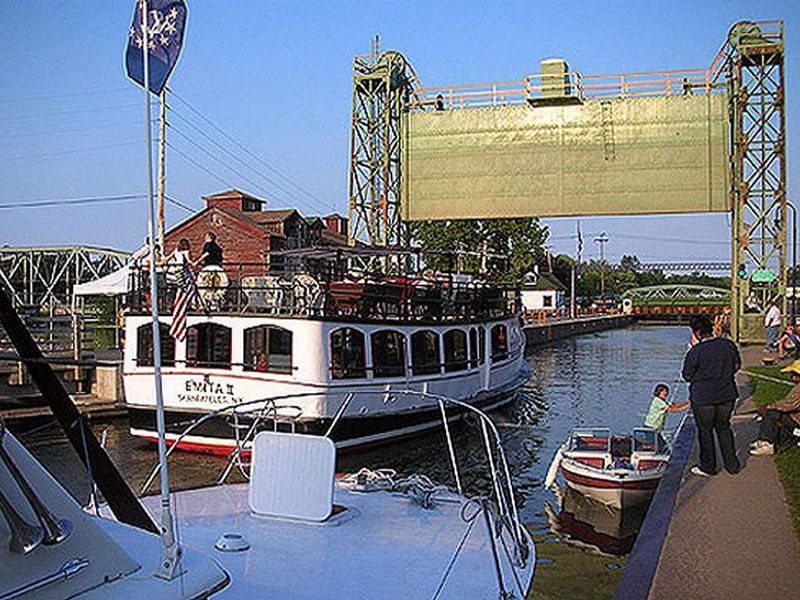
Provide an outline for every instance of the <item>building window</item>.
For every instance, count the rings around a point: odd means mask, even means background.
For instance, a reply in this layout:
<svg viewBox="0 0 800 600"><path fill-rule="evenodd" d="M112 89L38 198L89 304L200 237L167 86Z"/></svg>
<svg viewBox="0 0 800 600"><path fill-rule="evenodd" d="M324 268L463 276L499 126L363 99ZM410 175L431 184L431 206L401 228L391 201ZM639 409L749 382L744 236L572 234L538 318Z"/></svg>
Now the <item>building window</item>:
<svg viewBox="0 0 800 600"><path fill-rule="evenodd" d="M188 327L186 337L186 363L188 367L203 367L221 369L231 369L231 332L230 328L214 323L201 323Z"/></svg>
<svg viewBox="0 0 800 600"><path fill-rule="evenodd" d="M405 336L397 331L386 330L376 332L371 335L371 342L373 369L374 377L396 377L405 375Z"/></svg>
<svg viewBox="0 0 800 600"><path fill-rule="evenodd" d="M552 295L544 295L543 298L543 307L545 308L549 308L553 306L553 299Z"/></svg>
<svg viewBox="0 0 800 600"><path fill-rule="evenodd" d="M146 366L153 366L153 346L152 323L147 323L137 327L137 348L136 365L141 367ZM169 335L169 326L163 323L159 323L159 327L161 354L161 365L165 367L170 367L175 366L175 341L173 337Z"/></svg>
<svg viewBox="0 0 800 600"><path fill-rule="evenodd" d="M491 331L491 358L492 362L502 361L508 358L508 347L507 330L506 326L502 324L498 324L493 327Z"/></svg>
<svg viewBox="0 0 800 600"><path fill-rule="evenodd" d="M251 371L261 371L279 373L292 373L292 332L282 328L266 325L244 329L244 370Z"/></svg>
<svg viewBox="0 0 800 600"><path fill-rule="evenodd" d="M446 332L443 337L444 347L444 367L446 372L465 370L467 367L467 335L463 330L457 329L453 329Z"/></svg>
<svg viewBox="0 0 800 600"><path fill-rule="evenodd" d="M429 330L415 332L411 337L412 363L412 373L415 375L420 375L440 373L440 360L439 339L437 334L433 331Z"/></svg>
<svg viewBox="0 0 800 600"><path fill-rule="evenodd" d="M341 328L330 333L331 351L331 375L333 379L365 378L366 374L365 345L364 334L360 331L353 328Z"/></svg>

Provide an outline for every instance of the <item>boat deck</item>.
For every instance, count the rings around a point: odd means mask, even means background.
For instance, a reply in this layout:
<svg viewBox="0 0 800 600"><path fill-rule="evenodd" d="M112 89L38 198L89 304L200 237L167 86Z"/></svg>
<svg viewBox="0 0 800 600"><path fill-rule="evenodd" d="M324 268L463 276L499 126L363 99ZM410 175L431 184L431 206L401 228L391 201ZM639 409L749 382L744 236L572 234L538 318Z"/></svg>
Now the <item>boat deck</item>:
<svg viewBox="0 0 800 600"><path fill-rule="evenodd" d="M232 583L221 595L230 597L311 598L498 598L498 585L484 516L480 513L472 522L465 522L460 515L465 498L452 494L429 510L423 508L406 497L383 491L359 493L345 489L337 482L333 502L347 508L321 524L283 520L255 515L249 510L246 484L187 491L174 494L175 512L182 542L215 558L230 574ZM524 567L513 574L508 557L512 547L505 529L498 544L504 580L516 597L525 597L532 578L535 559L533 544L529 545L531 554ZM250 550L238 553L225 553L214 549L215 542L224 533L242 534L251 543ZM156 496L144 499L148 509L155 515L160 503Z"/></svg>

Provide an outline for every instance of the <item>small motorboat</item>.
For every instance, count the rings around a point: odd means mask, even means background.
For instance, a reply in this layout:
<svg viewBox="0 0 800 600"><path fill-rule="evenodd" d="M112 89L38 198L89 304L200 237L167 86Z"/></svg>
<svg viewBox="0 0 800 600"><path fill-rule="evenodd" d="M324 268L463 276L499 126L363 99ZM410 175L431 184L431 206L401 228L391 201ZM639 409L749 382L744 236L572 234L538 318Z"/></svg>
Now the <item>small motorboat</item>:
<svg viewBox="0 0 800 600"><path fill-rule="evenodd" d="M637 428L627 435L612 435L609 428L581 428L573 431L565 443L558 449L550 466L544 485L548 489L553 485L560 469L566 485L585 495L605 504L621 509L642 504L649 501L666 469L670 454L669 444L660 432L649 428Z"/></svg>

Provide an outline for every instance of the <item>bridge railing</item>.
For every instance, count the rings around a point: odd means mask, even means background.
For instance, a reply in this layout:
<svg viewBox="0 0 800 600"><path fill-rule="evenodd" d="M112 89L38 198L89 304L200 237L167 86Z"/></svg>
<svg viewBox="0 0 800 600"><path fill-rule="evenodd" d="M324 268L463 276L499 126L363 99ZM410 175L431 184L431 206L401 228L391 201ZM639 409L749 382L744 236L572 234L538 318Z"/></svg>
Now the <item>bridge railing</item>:
<svg viewBox="0 0 800 600"><path fill-rule="evenodd" d="M658 96L673 96L717 93L725 90L725 85L713 82L711 69L661 71L585 76L577 72L569 72L562 75L543 74L539 73L525 76L523 80L453 86L420 88L413 96L411 106L412 110L455 109L523 105L545 100L557 101L562 99L579 101Z"/></svg>

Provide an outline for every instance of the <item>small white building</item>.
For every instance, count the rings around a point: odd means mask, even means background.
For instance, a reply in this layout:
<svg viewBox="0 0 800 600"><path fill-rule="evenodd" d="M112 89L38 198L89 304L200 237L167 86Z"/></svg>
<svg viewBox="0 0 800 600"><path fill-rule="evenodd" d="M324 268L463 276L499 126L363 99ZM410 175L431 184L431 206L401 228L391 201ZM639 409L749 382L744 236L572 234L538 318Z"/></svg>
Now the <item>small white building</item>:
<svg viewBox="0 0 800 600"><path fill-rule="evenodd" d="M521 288L521 299L526 312L542 310L555 311L563 307L565 299L566 287L551 273L539 273L537 266L534 271L525 274Z"/></svg>

